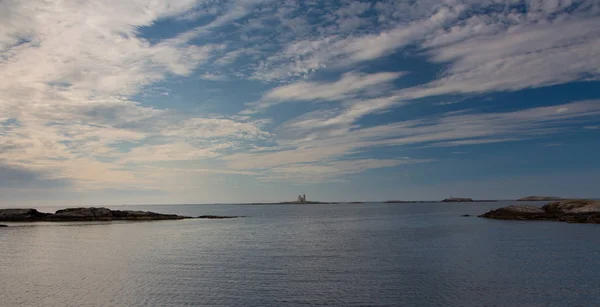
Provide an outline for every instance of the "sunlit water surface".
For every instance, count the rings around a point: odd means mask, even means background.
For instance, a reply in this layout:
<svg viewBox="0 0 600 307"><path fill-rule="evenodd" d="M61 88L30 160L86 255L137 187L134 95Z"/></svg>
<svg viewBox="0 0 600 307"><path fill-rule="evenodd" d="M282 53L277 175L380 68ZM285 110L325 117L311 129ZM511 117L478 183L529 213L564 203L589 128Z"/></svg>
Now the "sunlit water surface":
<svg viewBox="0 0 600 307"><path fill-rule="evenodd" d="M507 203L429 204L368 204L250 206L238 205L197 205L122 207L188 215L216 214L249 216L244 218L227 220L192 220L141 222L12 224L7 228L0 228L0 306L599 306L600 299L600 225L580 225L552 222L501 221L459 216L466 213L476 215ZM58 208L39 208L50 213Z"/></svg>

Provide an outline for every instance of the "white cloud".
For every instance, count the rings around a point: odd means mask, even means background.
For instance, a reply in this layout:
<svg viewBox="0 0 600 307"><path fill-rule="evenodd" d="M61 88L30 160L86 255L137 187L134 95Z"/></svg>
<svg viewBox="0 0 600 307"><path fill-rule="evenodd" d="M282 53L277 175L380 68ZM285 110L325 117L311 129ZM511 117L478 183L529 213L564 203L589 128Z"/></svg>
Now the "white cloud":
<svg viewBox="0 0 600 307"><path fill-rule="evenodd" d="M230 144L222 144L205 148L199 148L188 143L182 142L176 142L178 143L173 143L158 145L148 145L134 148L122 158L123 162L146 162L169 161L175 161L199 159L206 158L210 158L218 156L216 150L230 147Z"/></svg>
<svg viewBox="0 0 600 307"><path fill-rule="evenodd" d="M261 110L280 103L295 101L311 101L320 100L333 101L353 97L359 94L366 95L370 93L378 93L383 90L387 90L390 82L405 74L401 72L385 72L370 74L360 74L352 72L341 75L339 80L332 82L313 82L301 81L287 85L281 86L273 89L264 94L262 99L258 102L251 105L256 109ZM244 113L251 113L257 110L249 110Z"/></svg>
<svg viewBox="0 0 600 307"><path fill-rule="evenodd" d="M363 33L353 34L351 30L322 35L303 36L284 45L281 51L269 57L256 68L253 78L266 81L295 79L324 69L356 66L358 63L378 59L409 45L417 46L433 62L447 65L447 69L441 73L440 78L422 86L407 90L405 99L417 98L454 93L472 93L509 90L546 86L580 80L597 80L600 73L600 35L596 29L600 27L598 16L600 5L594 1L525 1L529 12L521 13L509 8L523 4L497 1L429 1L412 7L405 7L406 12L401 12L402 3L378 4L374 7L386 6L385 10L392 10L397 16L382 22L375 33ZM381 16L391 12L380 11Z"/></svg>
<svg viewBox="0 0 600 307"><path fill-rule="evenodd" d="M410 120L364 128L355 124L349 125L323 128L315 123L327 121L327 112L321 112L322 118L310 123L299 121L284 124L284 128L289 125L294 127L285 131L284 138L278 133L278 147L269 147L247 152L230 155L221 158L229 168L239 170L261 170L269 174L276 174L275 178L304 178L304 169L316 172L321 167L328 172L340 175L347 169L340 167L336 173L329 166L342 161L346 163L351 155L362 153L372 153L382 147L399 146L410 148L417 147L453 147L478 144L501 143L531 139L546 135L552 135L575 129L582 123L594 122L600 114L600 100L589 100L554 106L532 108L511 112L465 114L461 112ZM356 164L355 171L359 172L367 165ZM407 161L427 162L412 158ZM337 113L330 113L331 118L337 117ZM350 167L351 162L347 162L346 166Z"/></svg>
<svg viewBox="0 0 600 307"><path fill-rule="evenodd" d="M241 138L268 138L271 134L261 130L255 123L247 122L241 122L230 119L222 118L192 118L177 124L170 124L160 130L161 134L167 136L191 138L197 138L206 139L218 137Z"/></svg>
<svg viewBox="0 0 600 307"><path fill-rule="evenodd" d="M581 80L594 80L600 76L600 34L595 29L600 27L600 21L596 18L587 18L581 19L569 18L540 24L525 24L513 26L497 34L484 36L477 36L448 45L434 48L429 51L434 62L450 62L450 66L441 78L423 86L407 90L406 97L415 98L452 93L466 93L511 90L517 90L530 87L539 87Z"/></svg>
<svg viewBox="0 0 600 307"><path fill-rule="evenodd" d="M207 80L214 81L226 81L230 79L226 76L222 74L205 73L200 76L200 78Z"/></svg>
<svg viewBox="0 0 600 307"><path fill-rule="evenodd" d="M343 176L362 172L373 169L395 167L400 165L422 163L432 162L434 160L420 159L358 159L354 160L337 161L309 164L288 164L271 169L266 175L257 177L261 180L268 181L291 180L306 182L316 182L341 180Z"/></svg>
<svg viewBox="0 0 600 307"><path fill-rule="evenodd" d="M197 173L225 173L257 176L264 180L283 179L306 180L312 176L321 181L370 169L430 161L426 159L386 159L356 158L351 155L386 146L460 146L520 140L561 132L572 128L598 129L591 117L599 115L598 101L577 102L553 107L536 108L504 113L454 113L362 128L360 118L409 103L415 99L453 93L462 94L517 90L583 80L597 80L600 72L599 6L596 1L525 1L527 14L511 8L514 2L484 1L380 1L372 5L354 0L321 8L323 20L311 25L295 1L280 2L282 9L271 9L263 0L216 2L194 1L17 1L0 1L0 164L39 172L46 178L71 180L82 188L143 185L154 186L162 173L175 173L175 169L156 169L149 166L209 158L226 164L221 168L196 168ZM186 77L193 75L207 80L222 81L227 74L267 81L285 81L283 85L268 90L242 114L248 115L288 101L328 102L335 107L310 112L277 126L272 133L265 131L270 119L252 121L252 116L214 116L200 113L182 114L175 109L157 109L134 102L132 96L171 76ZM421 85L398 90L392 84L406 72L346 72L360 64L386 57L409 45L412 51L443 67L436 79ZM141 37L142 30L165 18L196 18L201 13L216 17L209 24L163 40L151 42ZM319 82L306 77L319 69L341 74L338 80ZM169 89L150 89L148 95L170 93ZM225 33L217 31L225 25L239 30ZM241 57L252 57L253 63L241 63ZM277 17L282 24L265 30L276 22Z"/></svg>
<svg viewBox="0 0 600 307"><path fill-rule="evenodd" d="M573 124L581 122L593 122L600 113L600 101L596 100L569 103L564 105L532 108L512 112L454 115L403 122L372 128L364 129L355 134L365 133L367 135L385 135L385 130L389 130L388 138L368 143L372 145L382 145L386 146L399 145L407 145L421 143L430 143L430 146L451 146L513 141L533 138L543 135L548 135L574 129ZM558 109L568 109L564 112L556 113ZM372 129L378 133L369 132Z"/></svg>
<svg viewBox="0 0 600 307"><path fill-rule="evenodd" d="M233 63L240 57L244 55L247 51L245 50L235 50L227 53L226 54L215 61L215 64L221 66L229 65Z"/></svg>
<svg viewBox="0 0 600 307"><path fill-rule="evenodd" d="M306 39L295 41L287 45L281 52L270 57L260 65L254 74L253 78L269 81L306 75L317 70L331 66L343 66L350 67L361 62L376 59L389 54L399 48L422 40L427 34L448 24L458 19L464 10L462 4L452 6L442 6L427 18L406 22L392 29L374 34L368 34L360 36L352 36L352 31L347 31L323 37ZM358 26L363 23L354 25Z"/></svg>
<svg viewBox="0 0 600 307"><path fill-rule="evenodd" d="M216 156L219 151L237 146L224 138L244 140L269 136L252 123L230 119L205 116L200 117L144 106L127 98L152 83L163 80L172 75L187 76L225 47L219 44L194 45L189 43L189 32L153 44L138 36L138 28L152 25L155 20L181 15L197 5L195 0L180 1L70 2L26 1L4 1L0 3L0 116L2 122L11 120L14 124L0 126L1 163L41 173L46 179L67 179L80 188L130 187L153 184L144 177L143 169L124 165L149 163L164 160L186 160ZM123 142L135 148L122 151Z"/></svg>

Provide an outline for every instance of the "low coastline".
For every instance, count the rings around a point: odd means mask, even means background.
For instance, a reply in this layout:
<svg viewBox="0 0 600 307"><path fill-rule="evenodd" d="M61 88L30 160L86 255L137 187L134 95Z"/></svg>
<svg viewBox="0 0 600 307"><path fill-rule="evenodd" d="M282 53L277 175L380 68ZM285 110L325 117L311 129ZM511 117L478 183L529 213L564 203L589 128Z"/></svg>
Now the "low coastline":
<svg viewBox="0 0 600 307"><path fill-rule="evenodd" d="M520 198L515 201L554 201L569 200L561 197L549 196L529 196L521 198Z"/></svg>

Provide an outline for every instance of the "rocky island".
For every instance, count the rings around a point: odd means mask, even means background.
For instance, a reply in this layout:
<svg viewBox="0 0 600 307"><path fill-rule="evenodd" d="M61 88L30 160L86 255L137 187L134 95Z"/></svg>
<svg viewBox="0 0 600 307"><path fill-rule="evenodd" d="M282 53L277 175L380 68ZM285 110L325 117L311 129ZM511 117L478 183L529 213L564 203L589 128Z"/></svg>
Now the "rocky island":
<svg viewBox="0 0 600 307"><path fill-rule="evenodd" d="M91 207L87 208L70 208L58 210L54 213L48 213L40 212L35 209L0 209L0 221L5 222L38 222L42 221L49 222L68 222L91 221L142 221L165 220L173 220L190 219L194 217L171 214L164 214L147 211L125 210L113 210L101 207ZM217 219L236 218L242 216L227 216L204 215L196 217L200 219Z"/></svg>
<svg viewBox="0 0 600 307"><path fill-rule="evenodd" d="M513 205L493 210L479 216L484 218L508 220L546 220L559 221L573 223L600 223L600 201L594 200L574 199L551 202L541 207L530 205Z"/></svg>
<svg viewBox="0 0 600 307"><path fill-rule="evenodd" d="M338 204L334 202L328 202L312 201L308 201L305 194L301 194L303 195L299 195L296 201L289 201L276 203L279 204Z"/></svg>
<svg viewBox="0 0 600 307"><path fill-rule="evenodd" d="M40 212L35 209L0 209L0 221L20 222L41 221L57 222L70 221L102 221L125 220L175 220L188 218L192 217L183 216L172 214L163 214L146 211L122 210L113 210L101 207L99 208L92 207L88 208L70 208L58 210L54 213L48 213Z"/></svg>

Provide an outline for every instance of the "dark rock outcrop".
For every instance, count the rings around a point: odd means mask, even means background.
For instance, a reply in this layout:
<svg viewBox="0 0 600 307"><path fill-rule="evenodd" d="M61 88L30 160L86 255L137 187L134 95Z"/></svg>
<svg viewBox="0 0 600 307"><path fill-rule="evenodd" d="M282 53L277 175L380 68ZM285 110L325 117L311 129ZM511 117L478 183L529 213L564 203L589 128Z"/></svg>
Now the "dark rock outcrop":
<svg viewBox="0 0 600 307"><path fill-rule="evenodd" d="M486 218L512 220L546 220L561 221L575 223L600 223L600 201L590 200L560 200L562 201L552 202L540 207L529 205L514 205L490 211L480 216Z"/></svg>
<svg viewBox="0 0 600 307"><path fill-rule="evenodd" d="M35 209L0 209L0 221L9 221L14 222L34 220L41 220L51 214L45 213L40 212Z"/></svg>
<svg viewBox="0 0 600 307"><path fill-rule="evenodd" d="M573 200L563 200L549 203L542 207L543 210L549 213L554 214L579 214L596 213L600 213L600 201L592 200L587 200L575 199Z"/></svg>
<svg viewBox="0 0 600 307"><path fill-rule="evenodd" d="M473 202L473 199L469 198L464 198L454 197L450 197L452 198L448 198L441 201L444 202Z"/></svg>
<svg viewBox="0 0 600 307"><path fill-rule="evenodd" d="M563 200L563 198L550 196L527 196L529 197L525 197L518 199L516 200L518 201L556 201Z"/></svg>
<svg viewBox="0 0 600 307"><path fill-rule="evenodd" d="M460 216L464 217L471 217L471 215L469 214L464 214Z"/></svg>
<svg viewBox="0 0 600 307"><path fill-rule="evenodd" d="M188 217L171 214L162 214L146 211L120 210L112 210L105 208L96 208L92 207L90 208L70 208L56 211L55 215L48 216L45 220L54 221L94 221L98 220L102 221L119 220L170 220L183 219Z"/></svg>
<svg viewBox="0 0 600 307"><path fill-rule="evenodd" d="M9 226L5 225L0 224L0 227L7 227Z"/></svg>
<svg viewBox="0 0 600 307"><path fill-rule="evenodd" d="M38 212L36 209L0 209L0 221L14 221L19 222L48 221L52 222L73 221L101 221L124 220L173 220L189 218L189 217L170 214L162 214L144 211L120 210L112 210L105 208L97 208L91 207L89 208L71 208L59 210L54 214Z"/></svg>
<svg viewBox="0 0 600 307"><path fill-rule="evenodd" d="M199 216L196 218L203 219L227 219L243 217L244 216L226 216L208 215L201 215L203 216Z"/></svg>
<svg viewBox="0 0 600 307"><path fill-rule="evenodd" d="M542 209L538 207L531 205L510 205L512 206L505 207L490 211L480 216L481 217L497 219L512 219L516 220L535 219L546 219L546 212Z"/></svg>

